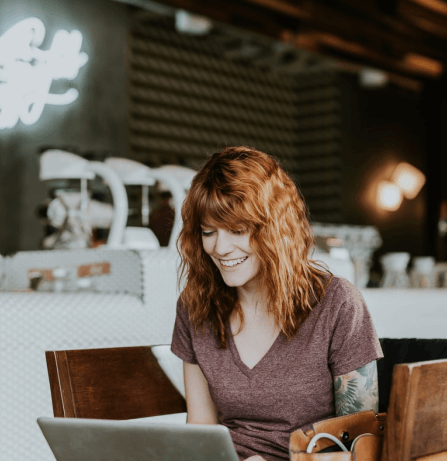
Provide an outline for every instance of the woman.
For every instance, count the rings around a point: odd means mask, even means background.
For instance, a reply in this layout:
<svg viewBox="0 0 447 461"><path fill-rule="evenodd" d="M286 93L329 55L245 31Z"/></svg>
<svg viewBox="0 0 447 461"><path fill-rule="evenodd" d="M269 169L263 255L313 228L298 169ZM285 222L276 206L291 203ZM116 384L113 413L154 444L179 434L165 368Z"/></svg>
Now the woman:
<svg viewBox="0 0 447 461"><path fill-rule="evenodd" d="M186 283L179 299L171 350L184 361L184 370L188 423L222 424L228 427L240 459L276 461L289 459L288 446L291 432L300 428L306 430L319 420L367 409L378 410L377 373L376 360L382 357L380 345L362 296L352 284L331 274L309 258L313 237L304 202L292 180L269 155L249 147L230 147L212 156L194 178L182 209L183 225L178 242L182 260L181 271Z"/></svg>

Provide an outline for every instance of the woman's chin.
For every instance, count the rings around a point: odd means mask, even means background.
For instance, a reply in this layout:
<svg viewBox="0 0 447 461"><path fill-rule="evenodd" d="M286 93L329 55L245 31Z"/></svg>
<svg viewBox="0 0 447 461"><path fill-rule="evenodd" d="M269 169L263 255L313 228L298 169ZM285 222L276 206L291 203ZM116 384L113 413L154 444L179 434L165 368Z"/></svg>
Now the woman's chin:
<svg viewBox="0 0 447 461"><path fill-rule="evenodd" d="M226 285L230 287L240 287L244 285L246 283L240 280L236 280L228 277L223 277L223 279Z"/></svg>

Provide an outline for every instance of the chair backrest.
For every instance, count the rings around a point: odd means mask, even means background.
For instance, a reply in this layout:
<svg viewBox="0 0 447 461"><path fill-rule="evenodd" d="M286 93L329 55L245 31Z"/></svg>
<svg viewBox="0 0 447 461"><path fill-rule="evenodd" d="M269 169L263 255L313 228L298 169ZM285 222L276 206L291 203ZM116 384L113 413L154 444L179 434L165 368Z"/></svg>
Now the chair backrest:
<svg viewBox="0 0 447 461"><path fill-rule="evenodd" d="M417 362L447 359L447 338L438 339L403 338L381 338L380 342L384 356L382 359L377 362L378 368L379 400L379 412L388 412L389 401L390 397L393 375L393 369L398 364L405 364Z"/></svg>
<svg viewBox="0 0 447 461"><path fill-rule="evenodd" d="M436 461L447 458L447 360L435 360L430 361L396 365L394 369L388 412L388 421L384 447L381 461L408 461L413 460Z"/></svg>
<svg viewBox="0 0 447 461"><path fill-rule="evenodd" d="M186 412L186 404L184 399L164 373L151 351L151 346L97 349L46 351L46 357L52 398L54 417L65 417L105 419L128 419Z"/></svg>

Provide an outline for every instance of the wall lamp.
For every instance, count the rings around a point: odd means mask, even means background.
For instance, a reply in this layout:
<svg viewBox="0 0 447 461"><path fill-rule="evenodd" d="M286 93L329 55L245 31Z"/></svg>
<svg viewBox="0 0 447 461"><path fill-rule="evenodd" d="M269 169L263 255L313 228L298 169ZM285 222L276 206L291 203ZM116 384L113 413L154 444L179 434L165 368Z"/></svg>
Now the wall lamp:
<svg viewBox="0 0 447 461"><path fill-rule="evenodd" d="M426 181L425 175L415 167L406 162L402 162L395 168L390 181L383 180L379 182L377 189L377 194L376 203L379 208L390 211L396 211L400 206L404 197L408 199L414 199L419 193Z"/></svg>

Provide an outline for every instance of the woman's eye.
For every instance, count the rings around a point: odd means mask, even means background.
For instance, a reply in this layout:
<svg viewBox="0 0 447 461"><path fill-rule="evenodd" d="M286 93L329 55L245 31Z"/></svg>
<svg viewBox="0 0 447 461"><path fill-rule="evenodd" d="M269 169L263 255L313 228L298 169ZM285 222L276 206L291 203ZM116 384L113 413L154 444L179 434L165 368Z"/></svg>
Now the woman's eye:
<svg viewBox="0 0 447 461"><path fill-rule="evenodd" d="M202 236L205 237L211 236L213 233L213 231L208 231L202 230L201 233Z"/></svg>
<svg viewBox="0 0 447 461"><path fill-rule="evenodd" d="M246 233L248 231L244 229L239 229L241 230L233 230L232 232L237 235L242 235Z"/></svg>

